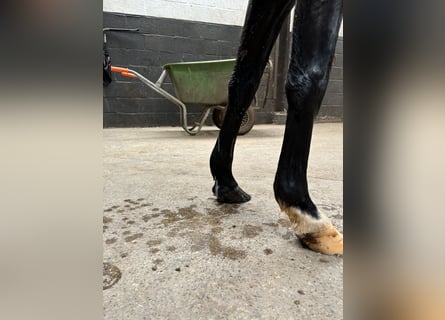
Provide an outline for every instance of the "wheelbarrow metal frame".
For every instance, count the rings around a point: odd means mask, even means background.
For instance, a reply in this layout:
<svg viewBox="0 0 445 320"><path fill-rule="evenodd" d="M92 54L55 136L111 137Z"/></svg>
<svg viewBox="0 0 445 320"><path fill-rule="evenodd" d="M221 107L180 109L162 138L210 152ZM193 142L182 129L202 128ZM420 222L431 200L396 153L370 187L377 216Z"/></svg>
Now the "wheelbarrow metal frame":
<svg viewBox="0 0 445 320"><path fill-rule="evenodd" d="M179 108L180 112L180 122L182 127L187 133L191 135L195 135L200 132L200 131L210 112L214 109L224 109L224 107L216 105L212 106L206 106L199 116L198 121L191 126L188 125L187 116L187 108L185 104L177 98L162 88L162 86L168 74L168 71L164 69L161 74L158 80L154 83L139 73L132 69L112 66L110 71L121 73L121 75L126 77L139 79L142 82L156 92L173 103Z"/></svg>

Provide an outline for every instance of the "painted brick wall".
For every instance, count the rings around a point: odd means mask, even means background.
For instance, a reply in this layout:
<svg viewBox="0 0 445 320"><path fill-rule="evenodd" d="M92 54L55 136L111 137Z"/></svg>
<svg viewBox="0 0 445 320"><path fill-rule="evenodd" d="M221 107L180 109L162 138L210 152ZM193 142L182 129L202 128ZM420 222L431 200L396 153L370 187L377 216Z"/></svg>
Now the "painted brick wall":
<svg viewBox="0 0 445 320"><path fill-rule="evenodd" d="M196 21L239 26L243 26L248 0L154 0L103 0L103 10L107 12L111 12L133 14L148 16L161 17L182 20Z"/></svg>

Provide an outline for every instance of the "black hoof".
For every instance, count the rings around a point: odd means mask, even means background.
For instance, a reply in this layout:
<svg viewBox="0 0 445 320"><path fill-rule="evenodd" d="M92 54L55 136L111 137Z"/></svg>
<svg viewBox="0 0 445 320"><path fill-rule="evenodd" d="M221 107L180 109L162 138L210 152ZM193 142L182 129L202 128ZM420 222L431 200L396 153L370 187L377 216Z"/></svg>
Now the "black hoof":
<svg viewBox="0 0 445 320"><path fill-rule="evenodd" d="M248 202L251 198L251 196L245 192L239 187L237 186L234 188L221 187L215 188L215 185L212 189L213 193L217 197L217 201L221 203L241 203Z"/></svg>

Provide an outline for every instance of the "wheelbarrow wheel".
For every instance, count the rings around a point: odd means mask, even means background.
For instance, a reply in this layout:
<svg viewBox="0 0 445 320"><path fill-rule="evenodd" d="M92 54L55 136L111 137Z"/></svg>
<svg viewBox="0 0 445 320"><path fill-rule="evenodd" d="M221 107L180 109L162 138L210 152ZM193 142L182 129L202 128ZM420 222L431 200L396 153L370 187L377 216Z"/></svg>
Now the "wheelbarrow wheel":
<svg viewBox="0 0 445 320"><path fill-rule="evenodd" d="M249 107L243 117L240 128L238 132L238 135L242 135L246 134L251 130L254 125L255 119L255 113L253 108ZM216 126L220 129L221 129L224 120L226 109L214 109L212 115L213 121Z"/></svg>

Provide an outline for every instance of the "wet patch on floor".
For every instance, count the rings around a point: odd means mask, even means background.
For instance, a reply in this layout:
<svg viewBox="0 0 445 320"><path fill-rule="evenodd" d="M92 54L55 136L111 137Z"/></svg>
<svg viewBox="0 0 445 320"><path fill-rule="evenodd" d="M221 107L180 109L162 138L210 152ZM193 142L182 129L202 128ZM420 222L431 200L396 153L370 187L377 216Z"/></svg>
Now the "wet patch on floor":
<svg viewBox="0 0 445 320"><path fill-rule="evenodd" d="M111 238L113 239L108 239L104 242L108 245L115 243L117 240L117 238Z"/></svg>
<svg viewBox="0 0 445 320"><path fill-rule="evenodd" d="M103 263L103 290L109 289L110 288L116 284L120 279L122 275L120 269L115 266L109 263Z"/></svg>
<svg viewBox="0 0 445 320"><path fill-rule="evenodd" d="M108 224L112 222L113 221L112 218L106 217L108 216L103 216L103 224Z"/></svg>
<svg viewBox="0 0 445 320"><path fill-rule="evenodd" d="M154 246L160 245L162 242L163 241L159 239L156 239L152 240L148 240L146 243L147 245L151 247Z"/></svg>
<svg viewBox="0 0 445 320"><path fill-rule="evenodd" d="M250 224L243 226L243 232L242 230L243 237L248 238L253 238L259 235L263 230L261 227L257 226L249 225Z"/></svg>
<svg viewBox="0 0 445 320"><path fill-rule="evenodd" d="M211 231L213 234L217 234L221 233L224 229L221 227L213 227L211 230Z"/></svg>
<svg viewBox="0 0 445 320"><path fill-rule="evenodd" d="M219 204L215 206L198 208L195 203L185 207L173 209L152 208L153 204L148 202L142 198L137 199L125 199L121 205L115 205L104 210L109 213L104 217L104 221L110 229L104 230L104 240L107 245L113 245L112 250L117 250L119 255L124 249L126 256L132 252L131 246L141 242L148 246L147 254L158 255L164 259L166 254L171 254L178 249L177 244L186 244L191 252L203 251L211 255L234 260L240 260L247 258L247 252L239 247L239 240L246 239L252 239L258 236L263 232L263 228L268 227L272 230L278 230L280 226L291 225L285 220L254 225L250 224L230 225L226 226L227 231L225 233L224 220L240 213L239 205L225 204ZM155 233L156 237L147 237L149 229L157 229L162 230L160 234ZM263 252L268 256L273 250L268 249ZM140 246L136 246L134 250L140 250ZM181 250L187 249L180 245ZM237 242L234 246L232 241Z"/></svg>
<svg viewBox="0 0 445 320"><path fill-rule="evenodd" d="M279 226L279 224L277 223L261 223L264 225L269 226L274 228L278 228Z"/></svg>
<svg viewBox="0 0 445 320"><path fill-rule="evenodd" d="M143 235L142 233L138 233L127 237L126 236L124 240L127 242L131 242L144 236Z"/></svg>
<svg viewBox="0 0 445 320"><path fill-rule="evenodd" d="M222 254L223 256L232 260L238 260L246 258L247 254L244 250L239 250L229 246L222 246L219 240L219 239L212 235L209 237L208 244L211 255L217 255Z"/></svg>

